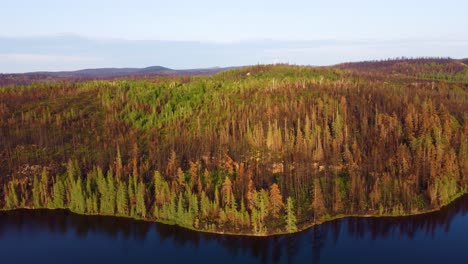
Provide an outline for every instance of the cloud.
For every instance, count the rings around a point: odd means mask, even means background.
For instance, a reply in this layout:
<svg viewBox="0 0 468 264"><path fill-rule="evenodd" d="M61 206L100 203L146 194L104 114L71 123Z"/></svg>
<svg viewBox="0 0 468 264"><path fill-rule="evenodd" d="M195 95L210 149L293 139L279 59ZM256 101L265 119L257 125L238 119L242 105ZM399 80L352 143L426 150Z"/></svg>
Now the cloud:
<svg viewBox="0 0 468 264"><path fill-rule="evenodd" d="M271 45L263 51L264 58L270 60L281 57L283 61L299 64L326 65L330 65L343 62L382 59L399 57L403 56L408 57L445 57L462 58L467 56L466 50L468 50L468 41L457 41L449 40L445 41L437 40L409 39L411 40L387 40L389 41L377 40L345 41L331 41L327 43L301 42L287 44L289 45L277 46Z"/></svg>
<svg viewBox="0 0 468 264"><path fill-rule="evenodd" d="M34 72L35 71L53 71L74 70L83 68L87 68L90 66L101 67L105 65L105 59L98 56L75 54L72 53L68 54L40 53L34 52L0 52L0 73Z"/></svg>
<svg viewBox="0 0 468 264"><path fill-rule="evenodd" d="M180 41L149 40L93 39L72 35L59 35L57 36L14 37L0 37L0 72L56 71L106 67L141 67L158 65L178 69L249 65L261 63L288 62L292 64L315 65L327 65L350 61L382 59L404 56L409 57L430 56L462 58L467 57L468 41L461 39L436 38L430 39L321 39L306 41L257 40L226 43L212 42Z"/></svg>

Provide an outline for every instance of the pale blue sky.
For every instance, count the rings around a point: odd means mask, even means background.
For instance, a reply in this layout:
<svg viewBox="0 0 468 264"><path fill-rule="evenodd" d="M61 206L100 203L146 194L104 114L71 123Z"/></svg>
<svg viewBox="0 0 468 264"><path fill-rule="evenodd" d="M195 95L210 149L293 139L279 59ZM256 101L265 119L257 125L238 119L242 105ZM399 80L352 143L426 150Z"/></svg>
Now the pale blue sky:
<svg viewBox="0 0 468 264"><path fill-rule="evenodd" d="M78 1L40 0L2 0L0 22L0 72L19 72L43 70L66 70L95 67L140 67L152 65L161 65L176 68L184 68L241 65L277 62L286 62L299 64L322 65L365 59L378 59L400 56L437 56L468 57L468 20L466 16L468 1L464 0L425 1L333 0L233 1L211 0L193 1L171 0L158 1L142 0L125 1L113 0L82 0Z"/></svg>

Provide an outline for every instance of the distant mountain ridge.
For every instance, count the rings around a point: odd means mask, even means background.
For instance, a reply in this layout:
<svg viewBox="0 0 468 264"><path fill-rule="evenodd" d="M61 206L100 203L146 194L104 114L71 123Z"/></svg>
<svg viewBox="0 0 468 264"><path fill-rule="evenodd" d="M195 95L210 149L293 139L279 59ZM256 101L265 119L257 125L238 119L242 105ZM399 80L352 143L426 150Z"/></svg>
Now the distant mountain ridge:
<svg viewBox="0 0 468 264"><path fill-rule="evenodd" d="M44 71L23 73L26 75L33 74L47 75L51 76L64 77L96 77L101 78L114 77L148 75L160 74L167 75L189 75L204 74L208 75L216 73L222 70L233 68L234 67L224 68L215 67L213 68L187 69L177 70L161 66L148 66L150 67L138 68L94 68L84 69L73 71L62 71L52 72Z"/></svg>
<svg viewBox="0 0 468 264"><path fill-rule="evenodd" d="M160 66L149 66L151 67L139 68L97 68L85 69L73 71L46 72L32 72L32 74L43 74L55 76L70 77L76 76L93 77L108 77L123 76L135 74L152 74L164 72L174 72L175 70ZM25 74L30 74L29 72Z"/></svg>
<svg viewBox="0 0 468 264"><path fill-rule="evenodd" d="M179 76L212 75L230 69L241 68L244 66L230 67L220 67L193 69L187 69L177 70L161 66L151 66L142 68L133 68L129 67L123 68L96 68L84 69L73 71L61 71L53 72L43 71L23 73L3 74L0 73L0 86L17 85L26 85L37 82L46 83L51 83L65 81L75 81L98 80L121 78L141 78L163 76ZM461 81L466 82L468 71L468 58L459 59L445 58L399 58L394 59L354 62L348 62L329 66L363 74L369 74L385 76L389 74L397 74L415 77L440 79L441 80Z"/></svg>
<svg viewBox="0 0 468 264"><path fill-rule="evenodd" d="M77 81L84 80L121 78L126 77L133 78L144 77L167 76L181 76L204 75L210 75L215 74L221 71L235 68L237 67L227 67L223 68L219 67L194 69L190 69L176 70L161 66L148 66L150 67L138 68L94 68L71 71L59 71L55 72L43 71L22 73L2 74L0 72L0 86L15 85L25 85L37 82Z"/></svg>

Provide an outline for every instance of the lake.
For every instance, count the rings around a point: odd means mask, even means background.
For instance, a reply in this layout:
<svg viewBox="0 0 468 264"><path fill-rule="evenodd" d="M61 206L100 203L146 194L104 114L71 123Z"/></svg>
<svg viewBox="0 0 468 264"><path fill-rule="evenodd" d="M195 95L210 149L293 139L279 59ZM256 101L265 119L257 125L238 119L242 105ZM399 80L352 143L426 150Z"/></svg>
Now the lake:
<svg viewBox="0 0 468 264"><path fill-rule="evenodd" d="M438 212L421 215L406 217L372 218L347 218L333 221L309 229L297 234L266 237L250 237L204 234L173 226L112 217L86 216L77 215L64 210L19 210L7 212L0 212L0 254L1 263L113 263L126 262L183 263L286 263L468 263L468 194Z"/></svg>

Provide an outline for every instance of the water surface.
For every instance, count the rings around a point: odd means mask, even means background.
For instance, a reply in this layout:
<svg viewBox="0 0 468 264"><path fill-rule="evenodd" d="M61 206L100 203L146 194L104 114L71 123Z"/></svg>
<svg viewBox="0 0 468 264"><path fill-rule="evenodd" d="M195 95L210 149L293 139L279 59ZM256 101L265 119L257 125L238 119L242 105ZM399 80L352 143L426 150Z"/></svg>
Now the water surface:
<svg viewBox="0 0 468 264"><path fill-rule="evenodd" d="M0 212L0 255L1 263L100 263L141 262L168 263L266 263L454 263L468 263L468 194L438 212L417 216L388 218L347 218L326 223L297 234L266 237L247 237L207 234L191 231L178 227L111 217L83 216L59 210L19 210L7 212Z"/></svg>

